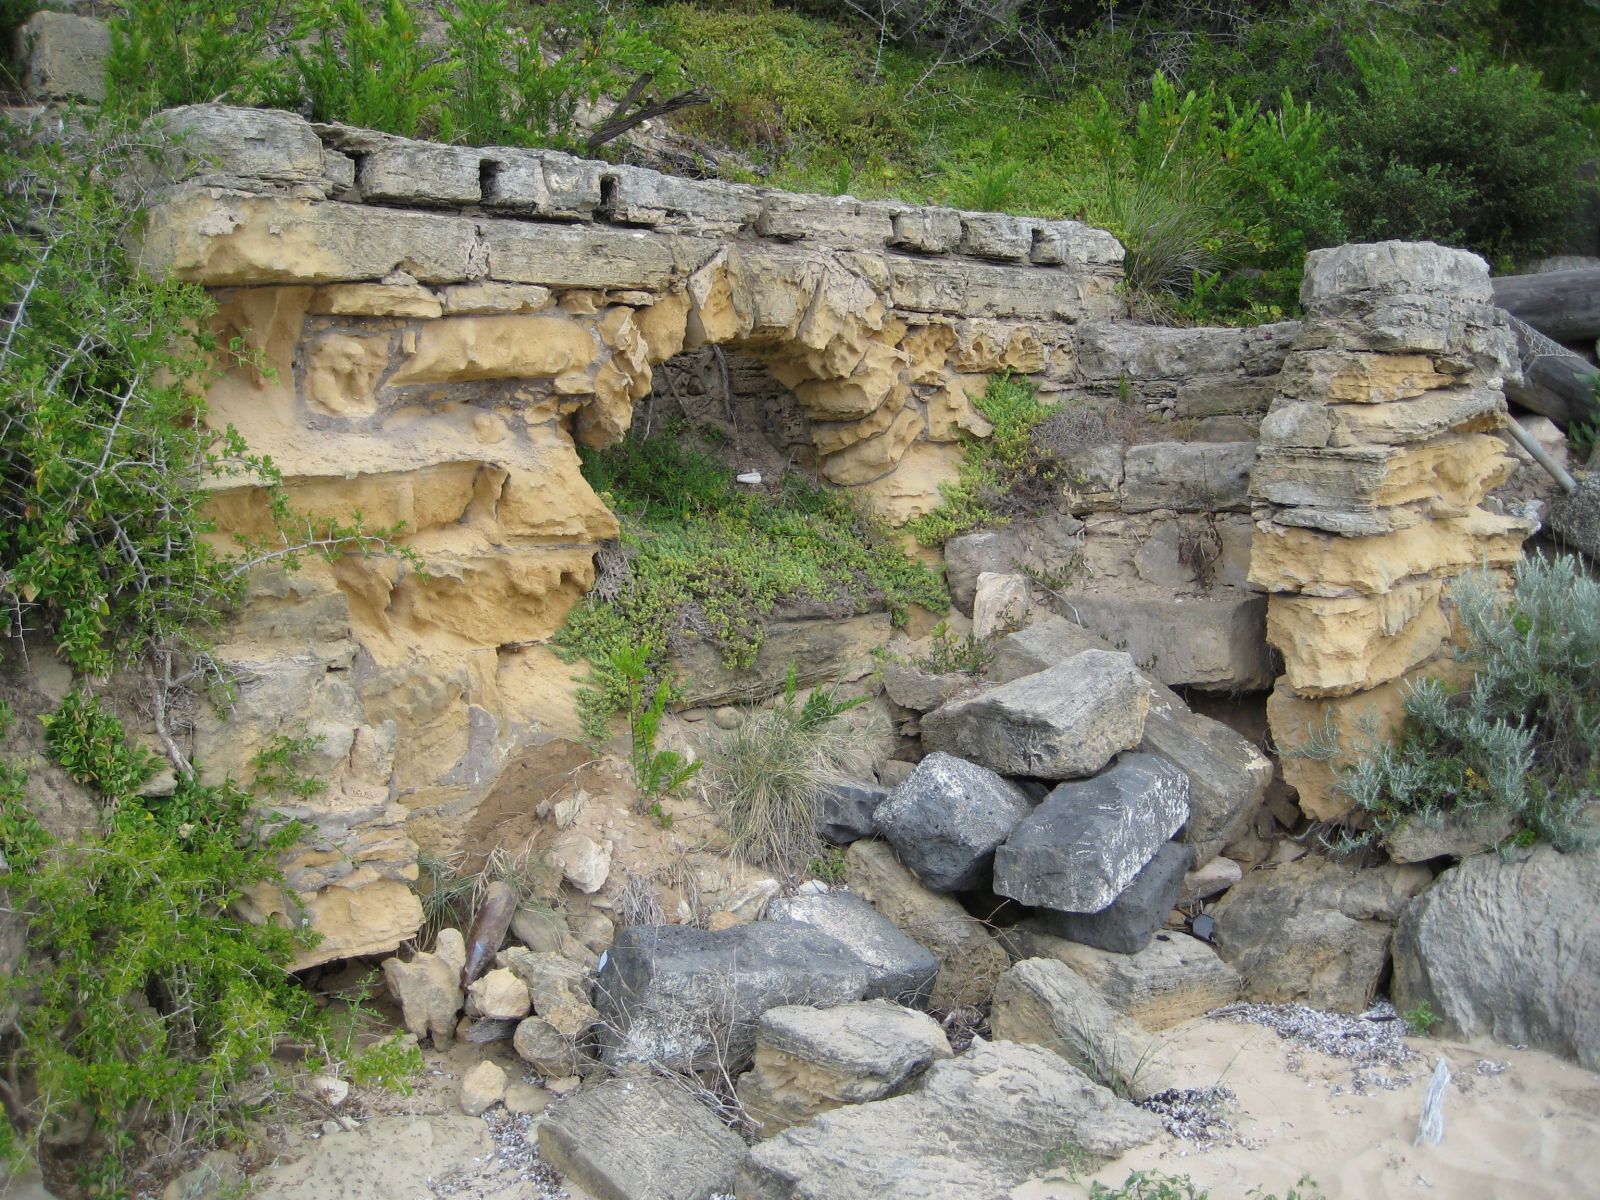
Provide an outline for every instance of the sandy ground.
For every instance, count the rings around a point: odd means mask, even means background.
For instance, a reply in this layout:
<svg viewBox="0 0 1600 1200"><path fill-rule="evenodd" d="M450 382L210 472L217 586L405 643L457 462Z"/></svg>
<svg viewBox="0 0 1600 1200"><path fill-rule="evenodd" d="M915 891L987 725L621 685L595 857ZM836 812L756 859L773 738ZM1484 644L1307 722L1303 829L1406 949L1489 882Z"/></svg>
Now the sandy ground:
<svg viewBox="0 0 1600 1200"><path fill-rule="evenodd" d="M1201 1146L1168 1136L1076 1181L1064 1167L1013 1191L1013 1200L1078 1200L1093 1181L1119 1186L1134 1169L1188 1176L1218 1200L1245 1200L1257 1187L1282 1199L1307 1174L1329 1200L1435 1197L1445 1200L1567 1200L1600 1194L1600 1076L1540 1052L1417 1038L1407 1040L1419 1056L1402 1068L1363 1068L1293 1044L1269 1028L1203 1019L1167 1031L1166 1052L1187 1087L1226 1086L1239 1098L1230 1115L1235 1132L1216 1143ZM359 1127L349 1132L318 1118L280 1130L259 1146L251 1196L266 1200L587 1200L579 1190L566 1188L537 1159L526 1136L534 1117L495 1110L481 1119L462 1115L455 1103L461 1073L483 1055L484 1047L458 1046L448 1054L427 1054L427 1071L410 1098L363 1090L344 1105ZM1414 1146L1424 1090L1441 1055L1455 1075L1444 1100L1444 1136L1438 1146ZM529 1079L504 1046L493 1054L515 1079ZM905 1198L909 1200L966 1200L954 1197ZM1300 1188L1301 1200L1318 1193Z"/></svg>
<svg viewBox="0 0 1600 1200"><path fill-rule="evenodd" d="M1242 1200L1255 1188L1283 1197L1306 1174L1329 1200L1385 1200L1431 1196L1444 1200L1537 1200L1600 1195L1600 1076L1541 1052L1409 1037L1418 1058L1397 1071L1362 1071L1363 1076L1411 1077L1391 1090L1370 1083L1358 1085L1350 1062L1298 1047L1268 1028L1202 1019L1169 1030L1167 1049L1185 1086L1227 1085L1239 1098L1232 1117L1237 1133L1220 1144L1200 1147L1171 1137L1132 1152L1075 1185L1066 1180L1030 1183L1012 1193L1016 1200L1065 1200L1084 1196L1088 1179L1118 1186L1136 1169L1186 1176L1211 1191L1213 1200ZM1445 1058L1454 1077L1443 1102L1444 1130L1439 1146L1414 1145L1425 1090L1439 1057Z"/></svg>

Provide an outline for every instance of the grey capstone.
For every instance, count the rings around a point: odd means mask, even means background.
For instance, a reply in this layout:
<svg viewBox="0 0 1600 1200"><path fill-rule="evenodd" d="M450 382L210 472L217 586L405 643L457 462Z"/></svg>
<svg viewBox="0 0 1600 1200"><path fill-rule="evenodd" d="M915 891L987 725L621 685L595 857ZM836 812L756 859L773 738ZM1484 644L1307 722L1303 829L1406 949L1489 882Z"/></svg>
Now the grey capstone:
<svg viewBox="0 0 1600 1200"><path fill-rule="evenodd" d="M837 782L823 788L816 805L814 829L819 837L832 844L842 846L874 835L876 830L874 818L877 809L888 794L888 790L869 783Z"/></svg>
<svg viewBox="0 0 1600 1200"><path fill-rule="evenodd" d="M1022 790L986 768L948 754L934 752L921 761L909 779L895 789L876 811L877 828L895 848L898 858L930 888L941 892L972 888L985 881L995 850L1032 808Z"/></svg>
<svg viewBox="0 0 1600 1200"><path fill-rule="evenodd" d="M1110 905L1096 913L1068 913L1045 909L1039 911L1039 926L1046 932L1084 945L1124 954L1135 954L1147 947L1176 903L1186 873L1193 858L1192 849L1185 844L1165 843Z"/></svg>
<svg viewBox="0 0 1600 1200"><path fill-rule="evenodd" d="M1123 755L1112 769L1091 780L1061 784L1017 829L995 855L994 891L1026 904L1079 913L1098 913L1116 899L1189 816L1189 779L1183 771L1157 756L1137 753Z"/></svg>

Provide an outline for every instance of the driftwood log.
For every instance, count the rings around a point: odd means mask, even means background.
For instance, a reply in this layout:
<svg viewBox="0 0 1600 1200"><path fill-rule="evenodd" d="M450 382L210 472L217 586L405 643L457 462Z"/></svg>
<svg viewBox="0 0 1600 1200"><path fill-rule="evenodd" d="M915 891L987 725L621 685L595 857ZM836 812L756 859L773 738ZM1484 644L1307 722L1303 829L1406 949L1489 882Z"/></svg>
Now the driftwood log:
<svg viewBox="0 0 1600 1200"><path fill-rule="evenodd" d="M1494 303L1556 341L1582 342L1600 338L1600 267L1501 277L1493 280Z"/></svg>
<svg viewBox="0 0 1600 1200"><path fill-rule="evenodd" d="M1595 394L1600 369L1533 328L1513 314L1509 319L1515 336L1523 374L1522 383L1507 382L1506 392L1509 399L1525 408L1550 418L1566 427L1585 422L1600 424L1600 402Z"/></svg>

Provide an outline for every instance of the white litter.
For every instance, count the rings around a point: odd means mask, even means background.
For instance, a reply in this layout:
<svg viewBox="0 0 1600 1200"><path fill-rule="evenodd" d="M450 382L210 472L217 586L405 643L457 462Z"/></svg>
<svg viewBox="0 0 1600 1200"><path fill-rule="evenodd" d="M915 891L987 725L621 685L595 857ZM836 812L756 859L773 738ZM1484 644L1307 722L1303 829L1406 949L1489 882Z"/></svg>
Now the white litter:
<svg viewBox="0 0 1600 1200"><path fill-rule="evenodd" d="M1420 1123L1415 1145L1426 1144L1436 1146L1440 1143L1444 1129L1443 1102L1452 1077L1445 1058L1440 1057L1425 1094Z"/></svg>
<svg viewBox="0 0 1600 1200"><path fill-rule="evenodd" d="M761 484L763 479L762 474L758 471L748 471L736 475L736 482L748 485L757 485Z"/></svg>

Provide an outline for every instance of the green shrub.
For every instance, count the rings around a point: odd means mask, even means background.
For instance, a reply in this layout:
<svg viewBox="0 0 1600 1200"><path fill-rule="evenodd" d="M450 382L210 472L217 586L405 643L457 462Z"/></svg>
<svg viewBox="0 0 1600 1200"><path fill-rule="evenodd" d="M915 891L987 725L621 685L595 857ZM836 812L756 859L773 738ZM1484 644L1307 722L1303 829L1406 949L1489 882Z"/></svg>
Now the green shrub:
<svg viewBox="0 0 1600 1200"><path fill-rule="evenodd" d="M108 66L108 96L116 104L141 112L182 105L218 101L247 104L282 93L284 82L283 63L273 51L278 30L294 21L298 5L292 0L251 0L231 5L200 0L132 0L114 5L111 16L112 51Z"/></svg>
<svg viewBox="0 0 1600 1200"><path fill-rule="evenodd" d="M310 100L311 117L324 121L338 121L410 137L431 134L449 100L451 81L460 64L421 40L412 8L403 0L381 0L374 15L365 0L318 0L307 10L317 37L305 47L291 46L289 52L300 86Z"/></svg>
<svg viewBox="0 0 1600 1200"><path fill-rule="evenodd" d="M737 727L707 748L707 791L732 839L732 852L795 879L816 864L827 865L816 831L816 806L823 789L832 782L861 779L873 766L874 737L872 731L839 718L863 701L836 702L827 689L814 690L803 705L797 702L797 675L792 667L784 694L769 707L747 710Z"/></svg>
<svg viewBox="0 0 1600 1200"><path fill-rule="evenodd" d="M1577 166L1595 150L1594 138L1581 124L1581 103L1547 90L1536 70L1484 62L1469 54L1407 53L1386 41L1351 46L1359 76L1339 118L1344 205L1353 235L1362 239L1434 240L1470 248L1503 267L1560 249L1585 192Z"/></svg>
<svg viewBox="0 0 1600 1200"><path fill-rule="evenodd" d="M659 801L677 792L697 773L703 764L689 759L677 751L658 749L656 742L672 689L667 679L657 679L648 701L644 697L649 670L646 649L641 645L614 649L609 662L610 669L626 683L626 710L629 723L631 764L642 802L647 802L660 822L663 815ZM670 819L661 822L664 828L670 824Z"/></svg>
<svg viewBox="0 0 1600 1200"><path fill-rule="evenodd" d="M944 612L949 597L935 573L906 557L885 527L855 509L849 499L790 472L766 490L743 488L723 463L689 444L681 426L647 439L637 429L609 451L581 451L585 476L618 513L623 525L621 546L600 556L602 567L594 589L571 613L554 641L569 661L587 660L591 678L580 698L587 732L596 742L605 740L610 715L628 708L628 683L611 661L618 648L642 651L650 678L663 678L672 645L687 636L706 639L730 670L750 667L763 641L765 623L782 603L805 602L846 616L885 604L898 622L912 604Z"/></svg>
<svg viewBox="0 0 1600 1200"><path fill-rule="evenodd" d="M1454 692L1435 679L1420 682L1406 699L1407 724L1393 743L1375 745L1346 771L1340 785L1383 831L1415 817L1429 821L1449 812L1481 810L1509 813L1521 827L1565 850L1591 842L1595 833L1579 821L1585 807L1600 799L1600 585L1570 556L1549 560L1529 557L1516 567L1512 597L1502 599L1487 578L1464 576L1452 590L1463 641L1457 655L1477 672L1468 686Z"/></svg>
<svg viewBox="0 0 1600 1200"><path fill-rule="evenodd" d="M87 1152L62 1151L62 1163L103 1194L126 1194L133 1168L152 1159L152 1137L165 1134L175 1144L213 1141L250 1109L239 1087L266 1066L280 1037L316 1037L319 1021L310 996L297 987L285 968L296 950L313 942L306 930L254 925L230 914L230 908L248 889L283 887L276 857L302 833L295 823L265 824L256 807L271 794L230 783L204 787L182 776L172 797L143 798L136 793L154 766L122 737L113 717L97 702L71 697L51 718L47 736L53 758L96 787L105 805L102 831L74 844L57 843L24 806L24 777L13 765L0 768L0 887L27 923L27 960L21 972L0 981L0 1003L19 1005L8 1067L14 1090L1 1140L50 1156L50 1135L81 1124L93 1131Z"/></svg>
<svg viewBox="0 0 1600 1200"><path fill-rule="evenodd" d="M963 460L956 483L941 486L942 501L936 509L907 523L905 529L926 545L941 545L950 538L983 526L1004 523L1012 513L1049 502L1059 467L1053 455L1041 449L1034 434L1061 406L1039 404L1035 385L1024 377L994 376L974 405L994 428L986 438L965 437Z"/></svg>

